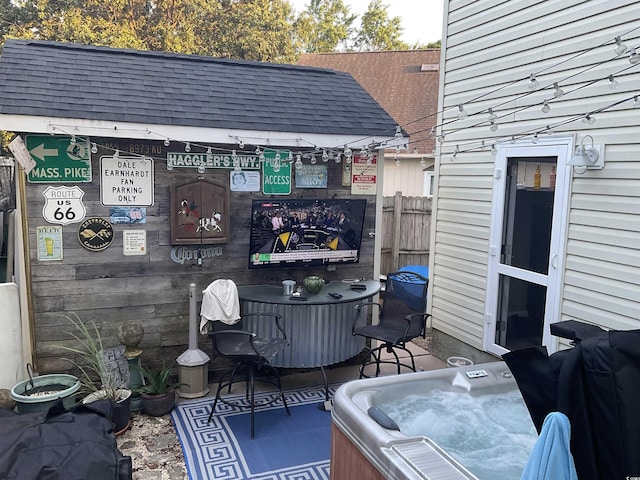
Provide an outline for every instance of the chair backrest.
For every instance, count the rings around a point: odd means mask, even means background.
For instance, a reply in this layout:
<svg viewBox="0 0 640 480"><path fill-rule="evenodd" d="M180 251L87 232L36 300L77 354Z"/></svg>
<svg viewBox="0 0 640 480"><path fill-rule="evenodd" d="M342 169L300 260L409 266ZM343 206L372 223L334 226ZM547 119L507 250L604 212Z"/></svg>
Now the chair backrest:
<svg viewBox="0 0 640 480"><path fill-rule="evenodd" d="M383 297L383 307L380 313L380 324L393 324L404 327L406 325L405 316L415 314L424 314L426 311L426 298L429 279L413 272L398 271L387 275L386 288ZM407 333L406 338L414 338L422 334L425 326L424 316L420 321L412 322L411 328Z"/></svg>

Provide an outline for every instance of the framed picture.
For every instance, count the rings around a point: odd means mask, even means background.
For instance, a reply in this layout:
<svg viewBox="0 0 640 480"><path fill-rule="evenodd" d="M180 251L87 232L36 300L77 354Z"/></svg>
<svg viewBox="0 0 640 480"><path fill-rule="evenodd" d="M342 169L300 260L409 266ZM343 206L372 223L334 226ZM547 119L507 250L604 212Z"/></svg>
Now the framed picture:
<svg viewBox="0 0 640 480"><path fill-rule="evenodd" d="M230 214L229 209L229 187L217 184L204 180L198 180L193 182L172 187L171 192L171 245L194 244L215 244L228 243L229 237Z"/></svg>

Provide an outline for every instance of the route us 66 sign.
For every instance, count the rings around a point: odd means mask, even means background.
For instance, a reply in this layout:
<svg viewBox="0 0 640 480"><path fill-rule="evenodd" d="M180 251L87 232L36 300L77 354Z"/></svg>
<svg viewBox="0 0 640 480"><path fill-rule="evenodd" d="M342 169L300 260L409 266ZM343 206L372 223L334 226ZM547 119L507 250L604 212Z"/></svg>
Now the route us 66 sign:
<svg viewBox="0 0 640 480"><path fill-rule="evenodd" d="M77 186L70 187L62 186L48 186L43 192L45 203L43 209L43 218L50 223L66 225L80 222L86 217L86 209L81 200L85 193Z"/></svg>

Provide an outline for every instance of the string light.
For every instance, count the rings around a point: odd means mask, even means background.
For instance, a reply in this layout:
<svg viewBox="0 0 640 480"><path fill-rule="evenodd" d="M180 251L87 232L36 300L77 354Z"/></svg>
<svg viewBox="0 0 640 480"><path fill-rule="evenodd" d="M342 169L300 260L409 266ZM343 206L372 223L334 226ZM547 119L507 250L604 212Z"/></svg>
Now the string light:
<svg viewBox="0 0 640 480"><path fill-rule="evenodd" d="M498 125L493 121L491 121L490 124L490 129L493 133L494 132L498 130Z"/></svg>
<svg viewBox="0 0 640 480"><path fill-rule="evenodd" d="M75 145L77 143L76 136L74 135L72 135L70 141L68 142L72 145Z"/></svg>
<svg viewBox="0 0 640 480"><path fill-rule="evenodd" d="M329 155L326 150L323 150L322 156L322 160L324 163L328 162L329 158Z"/></svg>
<svg viewBox="0 0 640 480"><path fill-rule="evenodd" d="M541 109L543 113L549 113L551 109L547 99L545 99L543 103L543 105Z"/></svg>
<svg viewBox="0 0 640 480"><path fill-rule="evenodd" d="M633 98L633 106L636 107L640 106L640 99L638 95L635 95Z"/></svg>
<svg viewBox="0 0 640 480"><path fill-rule="evenodd" d="M530 73L530 78L528 86L529 90L533 91L538 89L539 85L539 83L534 73Z"/></svg>
<svg viewBox="0 0 640 480"><path fill-rule="evenodd" d="M317 161L316 157L314 153L311 153L310 162L313 165L317 163Z"/></svg>
<svg viewBox="0 0 640 480"><path fill-rule="evenodd" d="M621 38L620 36L616 36L615 39L616 46L615 51L616 55L619 56L623 54L627 51L627 47L626 45L622 43Z"/></svg>
<svg viewBox="0 0 640 480"><path fill-rule="evenodd" d="M467 113L466 113L462 104L459 104L458 106L458 110L459 110L457 115L459 120L464 120L466 117L467 119Z"/></svg>
<svg viewBox="0 0 640 480"><path fill-rule="evenodd" d="M421 159L419 163L419 166L424 169L425 167L426 169L426 161L425 157L421 157Z"/></svg>
<svg viewBox="0 0 640 480"><path fill-rule="evenodd" d="M402 139L403 137L401 130L401 128L398 124L396 127L394 138L397 140Z"/></svg>
<svg viewBox="0 0 640 480"><path fill-rule="evenodd" d="M555 98L559 98L563 96L564 94L564 93L563 89L559 87L558 82L554 82L553 84L554 92L553 94Z"/></svg>
<svg viewBox="0 0 640 480"><path fill-rule="evenodd" d="M619 86L619 82L615 79L613 75L609 75L608 77L609 83L609 88L612 90L616 90L618 87Z"/></svg>
<svg viewBox="0 0 640 480"><path fill-rule="evenodd" d="M120 150L116 149L113 155L113 159L117 159L116 160L119 158L119 151Z"/></svg>
<svg viewBox="0 0 640 480"><path fill-rule="evenodd" d="M632 48L634 49L630 50L629 60L630 64L634 65L639 63L640 61L640 54L637 53L637 49L636 48Z"/></svg>
<svg viewBox="0 0 640 480"><path fill-rule="evenodd" d="M488 109L489 117L490 118L488 118L490 122L495 122L497 119L497 115L494 113L492 108L491 107Z"/></svg>
<svg viewBox="0 0 640 480"><path fill-rule="evenodd" d="M97 144L92 142L91 145L91 153L95 154L99 151L98 150Z"/></svg>
<svg viewBox="0 0 640 480"><path fill-rule="evenodd" d="M163 141L165 142L163 142L165 147L168 147L170 145L170 141L168 138Z"/></svg>
<svg viewBox="0 0 640 480"><path fill-rule="evenodd" d="M582 122L588 124L594 124L596 120L592 115L588 114L587 114L582 118Z"/></svg>
<svg viewBox="0 0 640 480"><path fill-rule="evenodd" d="M184 151L187 153L189 153L191 150L191 146L189 142L186 142L184 147Z"/></svg>
<svg viewBox="0 0 640 480"><path fill-rule="evenodd" d="M538 134L536 131L533 136L531 141L533 142L531 143L537 144L539 140L538 135Z"/></svg>

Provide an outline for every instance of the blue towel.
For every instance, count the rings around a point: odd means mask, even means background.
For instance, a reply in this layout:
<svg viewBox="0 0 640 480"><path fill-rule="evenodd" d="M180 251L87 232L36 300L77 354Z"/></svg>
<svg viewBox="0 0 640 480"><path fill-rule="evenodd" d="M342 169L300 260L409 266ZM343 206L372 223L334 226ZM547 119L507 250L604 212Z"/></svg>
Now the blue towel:
<svg viewBox="0 0 640 480"><path fill-rule="evenodd" d="M535 444L520 480L578 480L573 458L570 451L570 423L568 418L560 412L552 412L546 416L538 439Z"/></svg>

